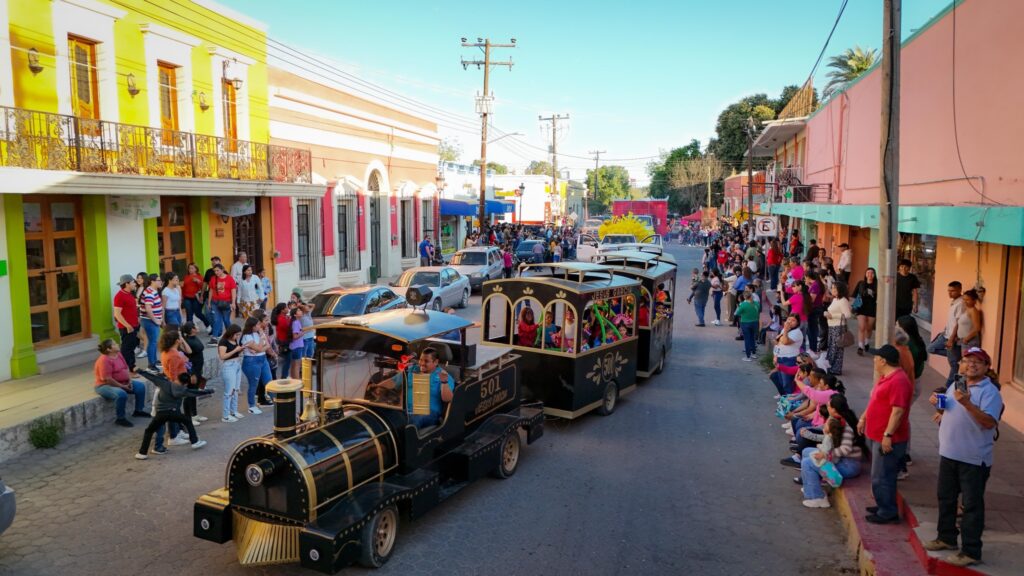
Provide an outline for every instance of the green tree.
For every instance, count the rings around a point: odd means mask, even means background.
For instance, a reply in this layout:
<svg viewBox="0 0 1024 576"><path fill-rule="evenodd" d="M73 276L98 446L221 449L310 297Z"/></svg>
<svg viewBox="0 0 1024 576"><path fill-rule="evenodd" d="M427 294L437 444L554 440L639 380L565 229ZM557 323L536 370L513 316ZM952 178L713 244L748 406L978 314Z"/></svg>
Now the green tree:
<svg viewBox="0 0 1024 576"><path fill-rule="evenodd" d="M647 173L651 180L649 187L649 193L651 198L669 198L671 210L673 189L671 178L671 167L682 161L700 157L702 153L699 140L693 139L685 146L673 149L667 153L662 152L660 160L650 162L647 167Z"/></svg>
<svg viewBox="0 0 1024 576"><path fill-rule="evenodd" d="M490 170L494 171L495 174L499 175L503 175L508 174L509 171L507 166L496 162L488 162L486 167ZM480 159L475 159L473 163L474 166L480 166L481 162Z"/></svg>
<svg viewBox="0 0 1024 576"><path fill-rule="evenodd" d="M596 172L592 169L587 171L587 185L591 193L590 206L590 212L597 213L607 211L611 204L612 200L629 198L631 186L628 170L621 166L601 166Z"/></svg>
<svg viewBox="0 0 1024 576"><path fill-rule="evenodd" d="M741 162L745 157L747 146L747 118L753 118L756 125L775 118L774 102L768 98L766 94L755 94L730 105L719 115L716 126L716 136L711 150L718 159L728 164Z"/></svg>
<svg viewBox="0 0 1024 576"><path fill-rule="evenodd" d="M551 163L543 160L539 161L531 161L525 172L528 175L552 175L552 167Z"/></svg>
<svg viewBox="0 0 1024 576"><path fill-rule="evenodd" d="M440 143L438 149L438 153L441 161L448 162L458 162L462 152L461 145L458 141L450 138L445 138Z"/></svg>
<svg viewBox="0 0 1024 576"><path fill-rule="evenodd" d="M865 49L859 46L853 48L848 48L841 53L829 58L827 68L831 69L827 75L829 80L823 91L823 98L829 98L847 84L860 76L874 65L877 55L877 49Z"/></svg>

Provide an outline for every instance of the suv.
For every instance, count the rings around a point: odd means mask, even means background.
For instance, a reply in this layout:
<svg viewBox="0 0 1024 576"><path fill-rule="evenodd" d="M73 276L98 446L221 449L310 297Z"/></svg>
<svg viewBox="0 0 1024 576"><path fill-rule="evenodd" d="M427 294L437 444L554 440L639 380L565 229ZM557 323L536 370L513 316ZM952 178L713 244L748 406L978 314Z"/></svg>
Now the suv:
<svg viewBox="0 0 1024 576"><path fill-rule="evenodd" d="M503 259L500 251L497 247L489 246L478 246L460 250L453 255L449 263L454 268L462 275L469 278L471 290L479 290L484 282L488 280L501 278L503 274Z"/></svg>

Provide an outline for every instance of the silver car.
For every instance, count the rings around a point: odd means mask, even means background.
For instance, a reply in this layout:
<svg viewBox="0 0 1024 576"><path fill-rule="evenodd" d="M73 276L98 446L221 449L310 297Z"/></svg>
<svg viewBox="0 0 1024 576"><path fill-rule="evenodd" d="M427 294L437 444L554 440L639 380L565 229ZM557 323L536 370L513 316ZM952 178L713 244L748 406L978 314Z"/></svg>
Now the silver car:
<svg viewBox="0 0 1024 576"><path fill-rule="evenodd" d="M472 290L479 290L485 281L503 277L504 262L500 251L497 247L489 246L478 246L460 250L452 256L450 263L461 275L468 277Z"/></svg>
<svg viewBox="0 0 1024 576"><path fill-rule="evenodd" d="M424 285L430 288L433 293L433 298L429 306L436 310L442 310L447 307L465 308L468 304L471 288L468 277L464 276L451 266L412 267L401 274L398 280L389 284L394 292L404 297L409 287L416 285Z"/></svg>

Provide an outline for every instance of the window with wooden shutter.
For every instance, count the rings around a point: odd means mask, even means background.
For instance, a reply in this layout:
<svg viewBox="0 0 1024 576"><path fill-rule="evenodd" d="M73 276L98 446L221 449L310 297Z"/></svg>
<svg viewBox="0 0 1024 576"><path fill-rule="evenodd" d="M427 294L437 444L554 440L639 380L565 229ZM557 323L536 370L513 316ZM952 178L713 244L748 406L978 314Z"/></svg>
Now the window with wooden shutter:
<svg viewBox="0 0 1024 576"><path fill-rule="evenodd" d="M161 125L163 132L161 140L163 144L171 144L173 140L173 132L179 129L178 119L176 72L176 67L163 62L158 62L159 99L160 103Z"/></svg>
<svg viewBox="0 0 1024 576"><path fill-rule="evenodd" d="M68 41L72 99L72 112L77 117L90 120L99 120L100 114L98 86L96 70L96 43L77 37L69 36ZM82 131L87 134L97 132L99 128L97 124L92 122L82 123Z"/></svg>
<svg viewBox="0 0 1024 576"><path fill-rule="evenodd" d="M223 89L224 125L224 135L227 140L226 146L228 151L233 152L237 151L237 107L236 102L237 96L237 92L233 84L229 81L225 80L222 85Z"/></svg>

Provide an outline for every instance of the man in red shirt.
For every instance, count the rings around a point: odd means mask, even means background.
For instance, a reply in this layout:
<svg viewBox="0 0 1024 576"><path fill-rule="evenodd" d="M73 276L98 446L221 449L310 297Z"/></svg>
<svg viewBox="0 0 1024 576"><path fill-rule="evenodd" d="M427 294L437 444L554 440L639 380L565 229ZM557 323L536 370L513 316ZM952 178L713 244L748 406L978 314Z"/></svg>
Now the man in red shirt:
<svg viewBox="0 0 1024 576"><path fill-rule="evenodd" d="M868 508L867 521L876 524L899 523L897 506L896 489L899 464L905 453L910 433L908 413L913 393L913 386L900 366L899 352L893 345L885 345L873 351L875 372L880 375L872 390L868 405L858 423L857 430L866 437L871 453L871 470L872 490L877 506Z"/></svg>
<svg viewBox="0 0 1024 576"><path fill-rule="evenodd" d="M237 296L237 286L232 276L228 275L221 264L215 264L214 269L215 274L210 283L210 304L213 317L213 328L210 343L215 345L217 340L231 322L231 318L234 313Z"/></svg>
<svg viewBox="0 0 1024 576"><path fill-rule="evenodd" d="M136 287L135 279L131 274L125 274L120 277L118 284L120 288L113 300L113 313L120 335L121 343L120 347L121 353L131 373L136 373L136 358L135 351L139 343L138 332L140 326L138 305L135 296Z"/></svg>

